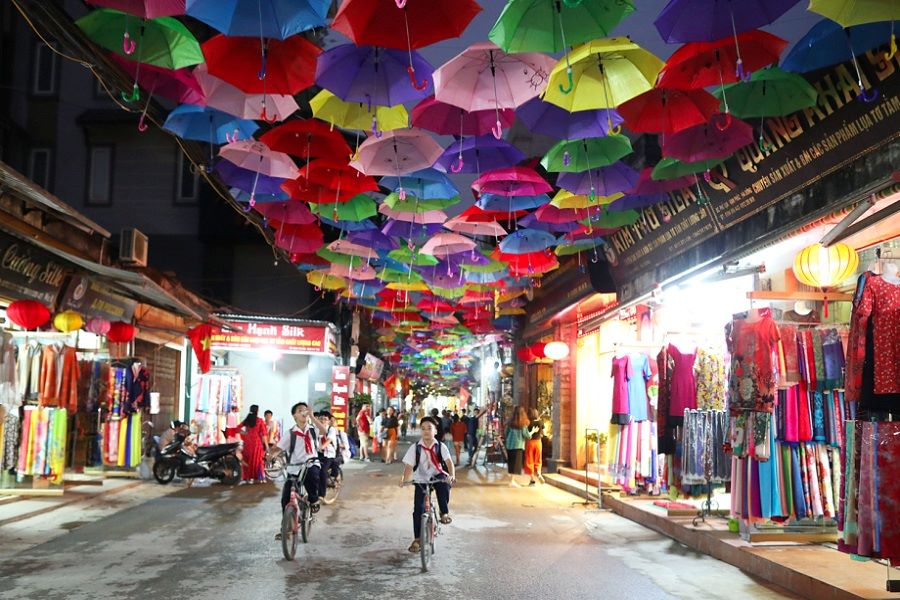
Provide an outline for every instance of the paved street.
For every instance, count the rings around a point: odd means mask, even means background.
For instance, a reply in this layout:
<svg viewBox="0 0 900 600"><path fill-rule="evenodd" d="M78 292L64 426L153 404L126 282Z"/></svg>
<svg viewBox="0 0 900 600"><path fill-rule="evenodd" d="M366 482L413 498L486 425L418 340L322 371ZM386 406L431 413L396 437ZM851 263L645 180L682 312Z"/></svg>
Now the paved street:
<svg viewBox="0 0 900 600"><path fill-rule="evenodd" d="M34 599L163 598L190 597L194 599L299 598L320 599L421 597L428 588L445 597L489 599L533 597L538 598L789 598L753 580L732 567L692 551L639 525L605 512L588 511L572 504L577 498L549 486L516 489L500 484L494 471L463 471L465 479L454 488L452 500L454 523L442 531L432 573L421 574L418 557L405 551L411 537L411 490L397 488L400 466L351 464L344 493L336 506L323 508L310 545L300 547L296 562L285 562L273 537L278 523L278 495L273 485L226 488L216 485L181 490L134 505L81 526L61 528L59 537L23 551L0 549L0 598Z"/></svg>

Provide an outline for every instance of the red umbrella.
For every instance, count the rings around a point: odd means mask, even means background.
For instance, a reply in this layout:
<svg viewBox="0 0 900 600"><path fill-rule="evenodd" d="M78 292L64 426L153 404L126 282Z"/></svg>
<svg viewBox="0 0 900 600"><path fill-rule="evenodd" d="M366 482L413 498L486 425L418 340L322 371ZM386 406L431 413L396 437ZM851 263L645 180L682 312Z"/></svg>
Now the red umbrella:
<svg viewBox="0 0 900 600"><path fill-rule="evenodd" d="M365 192L372 192L380 190L374 178L364 175L344 162L339 162L323 158L311 160L307 165L300 168L301 177L297 179L303 179L313 184L337 191L352 190L355 195Z"/></svg>
<svg viewBox="0 0 900 600"><path fill-rule="evenodd" d="M474 0L344 0L332 22L332 28L344 34L356 44L402 49L415 49L430 45L442 40L459 37L474 17L482 10Z"/></svg>
<svg viewBox="0 0 900 600"><path fill-rule="evenodd" d="M490 134L495 125L496 115L494 110L485 110L468 112L458 107L438 101L434 97L430 96L415 106L411 111L412 126L426 129L440 135L477 136ZM511 109L504 109L499 111L499 116L502 128L509 128L515 120L515 111Z"/></svg>
<svg viewBox="0 0 900 600"><path fill-rule="evenodd" d="M720 118L714 117L713 122L696 126L668 136L663 143L662 152L664 156L676 158L684 162L696 162L705 160L725 158L730 156L741 147L754 143L753 128L745 122L735 118L730 119L728 126L724 128L719 127Z"/></svg>
<svg viewBox="0 0 900 600"><path fill-rule="evenodd" d="M639 180L635 188L627 192L632 195L643 195L650 196L660 194L664 194L674 190L680 189L694 185L697 181L696 176L691 175L670 179L657 181L652 179L653 167L646 167L641 171Z"/></svg>
<svg viewBox="0 0 900 600"><path fill-rule="evenodd" d="M306 253L313 252L323 245L324 241L322 230L317 226L312 224L306 225L284 225L276 232L275 239L275 245L292 253Z"/></svg>
<svg viewBox="0 0 900 600"><path fill-rule="evenodd" d="M359 193L349 189L343 189L339 190L313 183L301 176L300 178L285 181L281 187L289 196L291 200L303 201L314 203L323 203L344 202L349 200Z"/></svg>
<svg viewBox="0 0 900 600"><path fill-rule="evenodd" d="M472 188L480 194L489 193L506 196L537 195L552 192L553 188L532 168L521 166L512 167L493 170L485 173L473 182Z"/></svg>
<svg viewBox="0 0 900 600"><path fill-rule="evenodd" d="M260 140L268 145L271 149L289 154L308 161L312 158L326 158L342 160L351 154L351 149L340 132L333 129L326 123L313 119L296 119L273 128L261 136Z"/></svg>
<svg viewBox="0 0 900 600"><path fill-rule="evenodd" d="M282 202L275 202L257 203L254 207L255 210L266 217L270 223L284 225L288 225L295 224L300 225L314 223L316 220L316 216L312 214L309 208L305 203L293 200Z"/></svg>
<svg viewBox="0 0 900 600"><path fill-rule="evenodd" d="M192 71L187 68L172 70L148 64L143 64L125 59L114 53L108 53L109 58L128 74L130 79L137 79L137 84L149 92L151 97L155 96L169 99L177 103L183 103L200 105L205 103L204 94Z"/></svg>
<svg viewBox="0 0 900 600"><path fill-rule="evenodd" d="M552 224L569 223L582 219L587 218L589 212L585 209L561 209L550 204L546 204L537 209L534 214L536 219L543 222Z"/></svg>
<svg viewBox="0 0 900 600"><path fill-rule="evenodd" d="M526 210L520 210L511 212L503 211L486 211L473 204L457 217L465 222L474 223L490 222L518 218L525 216L529 212Z"/></svg>
<svg viewBox="0 0 900 600"><path fill-rule="evenodd" d="M779 61L780 55L787 45L787 41L764 31L752 30L737 35L737 46L732 36L710 42L692 42L685 44L670 57L660 74L657 86L666 88L697 89L740 81L738 61L742 60L741 67L747 77L752 72Z"/></svg>
<svg viewBox="0 0 900 600"><path fill-rule="evenodd" d="M210 74L235 86L247 93L260 94L296 94L314 84L318 56L323 50L302 36L293 36L282 41L273 39L264 40L260 48L255 38L237 37L218 35L203 43L202 48Z"/></svg>
<svg viewBox="0 0 900 600"><path fill-rule="evenodd" d="M653 88L618 106L617 110L625 120L626 127L636 133L656 133L671 134L707 122L714 113L718 112L720 103L716 97L702 89L692 90L663 89Z"/></svg>

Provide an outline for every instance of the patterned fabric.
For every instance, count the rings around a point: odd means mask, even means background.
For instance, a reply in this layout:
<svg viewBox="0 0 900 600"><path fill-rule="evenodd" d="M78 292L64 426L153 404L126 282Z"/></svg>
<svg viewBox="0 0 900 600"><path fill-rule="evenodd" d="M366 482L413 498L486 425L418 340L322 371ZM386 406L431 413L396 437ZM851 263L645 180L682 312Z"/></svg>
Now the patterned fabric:
<svg viewBox="0 0 900 600"><path fill-rule="evenodd" d="M772 412L775 395L777 361L773 359L780 339L777 327L772 317L761 317L757 321L737 320L732 321L727 331L728 348L732 356L729 384L729 398L731 412L749 410L763 412Z"/></svg>
<svg viewBox="0 0 900 600"><path fill-rule="evenodd" d="M3 451L2 461L0 461L3 470L16 469L18 462L19 434L19 420L18 411L11 411L6 416L4 422Z"/></svg>
<svg viewBox="0 0 900 600"><path fill-rule="evenodd" d="M785 383L790 384L794 384L799 382L801 377L800 372L799 357L797 337L797 328L790 325L779 325L778 327L780 336L782 341L785 371Z"/></svg>
<svg viewBox="0 0 900 600"><path fill-rule="evenodd" d="M889 283L879 276L871 275L864 286L863 292L854 314L854 326L859 326L858 321L872 317L874 350L874 394L893 394L900 393L900 286Z"/></svg>
<svg viewBox="0 0 900 600"><path fill-rule="evenodd" d="M709 410L722 411L726 409L725 392L725 370L724 363L718 355L707 349L698 348L694 365L694 371L696 386L696 405L698 410Z"/></svg>

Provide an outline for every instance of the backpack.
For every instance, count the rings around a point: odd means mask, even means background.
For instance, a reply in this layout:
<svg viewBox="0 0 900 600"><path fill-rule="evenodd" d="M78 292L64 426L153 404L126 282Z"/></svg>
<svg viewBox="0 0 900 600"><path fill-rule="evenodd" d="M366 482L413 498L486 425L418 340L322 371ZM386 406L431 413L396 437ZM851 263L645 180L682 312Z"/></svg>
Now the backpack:
<svg viewBox="0 0 900 600"><path fill-rule="evenodd" d="M422 448L421 444L417 442L416 444L415 457L415 464L413 468L414 473L418 469L420 461L421 448ZM442 448L444 444L437 440L435 444L437 448L436 453L440 463L443 464L445 460L442 454Z"/></svg>

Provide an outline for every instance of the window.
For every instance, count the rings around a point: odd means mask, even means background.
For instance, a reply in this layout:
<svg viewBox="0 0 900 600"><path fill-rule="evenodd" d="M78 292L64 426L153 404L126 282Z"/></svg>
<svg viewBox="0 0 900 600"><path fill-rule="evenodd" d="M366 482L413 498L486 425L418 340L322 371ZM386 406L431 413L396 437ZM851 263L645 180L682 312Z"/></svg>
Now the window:
<svg viewBox="0 0 900 600"><path fill-rule="evenodd" d="M194 169L190 160L186 157L182 151L177 150L177 185L176 204L192 204L196 202L198 198L199 184L199 176Z"/></svg>
<svg viewBox="0 0 900 600"><path fill-rule="evenodd" d="M112 200L113 147L106 145L90 146L89 155L89 161L86 204L93 206L111 206Z"/></svg>
<svg viewBox="0 0 900 600"><path fill-rule="evenodd" d="M49 191L50 183L51 157L51 150L46 148L35 148L30 151L28 166L28 177L37 185Z"/></svg>
<svg viewBox="0 0 900 600"><path fill-rule="evenodd" d="M52 95L56 93L57 73L57 55L51 48L42 43L35 44L35 51L33 65L33 79L32 92L36 95Z"/></svg>

